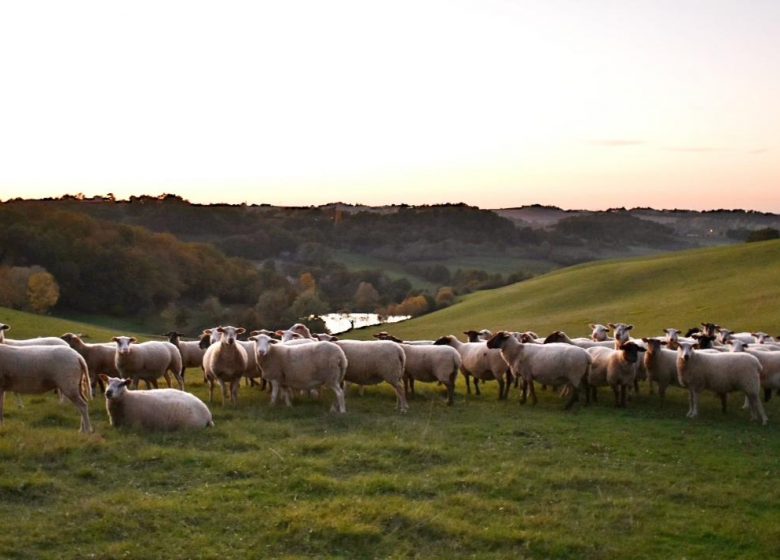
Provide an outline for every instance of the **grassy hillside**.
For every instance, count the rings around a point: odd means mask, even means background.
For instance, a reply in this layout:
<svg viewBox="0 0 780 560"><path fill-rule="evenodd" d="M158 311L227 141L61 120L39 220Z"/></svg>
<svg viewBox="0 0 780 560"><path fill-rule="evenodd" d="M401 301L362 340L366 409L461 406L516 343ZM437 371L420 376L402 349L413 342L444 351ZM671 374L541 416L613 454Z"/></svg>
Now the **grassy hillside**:
<svg viewBox="0 0 780 560"><path fill-rule="evenodd" d="M481 328L537 331L541 334L562 328L571 335L587 335L587 323L618 321L634 323L636 333L660 334L660 329L667 327L687 328L703 321L717 322L736 330L757 329L780 335L780 241L765 242L688 251L635 259L593 263L560 270L503 288L472 294L453 307L391 327L392 333L405 338L429 338L444 334L458 334L465 329ZM373 331L360 331L356 336L367 338Z"/></svg>
<svg viewBox="0 0 780 560"><path fill-rule="evenodd" d="M26 396L24 409L8 397L0 437L0 524L0 559L112 558L433 558L445 555L450 558L771 558L780 556L780 489L777 484L780 445L780 398L767 402L768 427L750 423L738 396L732 396L728 413L721 414L719 401L708 394L702 400L699 420L686 420L687 394L673 387L663 403L643 387L626 409L615 410L604 389L599 403L564 413L562 398L543 390L537 407L518 405L516 392L506 401L497 402L495 384L486 383L482 397L466 396L460 382L454 407L444 406L440 388L420 383L408 414L397 414L391 389L371 386L362 397L350 387L345 416L329 414L330 394L319 401L297 399L293 408L269 407L267 394L242 386L239 407L212 405L216 427L191 434L151 434L110 428L100 395L90 405L95 434L79 435L77 411L52 395ZM490 293L477 294L452 309L395 327L407 336L430 336L474 326L547 329L560 326L581 333L587 320L631 320L642 330L709 319L738 327L749 324L776 332L780 242L574 268ZM3 312L0 320L19 326L19 335L55 334L82 329L103 338L114 334L52 319ZM187 373L188 390L207 400L200 371ZM619 303L606 303L608 294Z"/></svg>
<svg viewBox="0 0 780 560"><path fill-rule="evenodd" d="M112 337L121 334L132 334L141 340L147 340L144 336L136 333L132 333L121 325L117 325L115 329L93 324L48 316L43 316L7 308L0 307L0 322L11 326L11 330L5 332L8 338L32 338L42 336L59 336L67 332L83 333L89 336L88 340L99 341L107 341Z"/></svg>

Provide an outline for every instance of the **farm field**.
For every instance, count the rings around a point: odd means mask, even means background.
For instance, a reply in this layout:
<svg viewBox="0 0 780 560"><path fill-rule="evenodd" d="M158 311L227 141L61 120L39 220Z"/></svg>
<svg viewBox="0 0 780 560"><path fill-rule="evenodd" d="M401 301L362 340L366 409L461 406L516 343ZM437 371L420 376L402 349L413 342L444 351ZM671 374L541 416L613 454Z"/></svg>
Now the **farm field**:
<svg viewBox="0 0 780 560"><path fill-rule="evenodd" d="M328 413L331 394L318 401L298 399L292 409L269 407L267 394L242 386L238 408L212 405L216 427L199 433L151 434L110 428L100 395L90 405L95 434L79 435L77 411L69 404L58 405L55 395L24 396L24 409L7 397L0 442L3 469L0 478L0 558L429 558L445 556L453 558L767 558L780 556L780 488L780 398L767 403L768 427L749 422L740 397L732 394L725 416L713 395L704 395L699 419L686 420L687 395L672 387L664 403L644 387L624 411L612 408L611 396L602 388L599 403L563 412L563 398L539 390L540 404L522 406L514 389L508 401L497 402L495 384L487 383L481 396L467 396L460 380L454 407L445 407L439 388L421 383L406 416L395 412L392 390L373 386L362 397L350 388L345 416ZM688 327L707 319L736 328L754 326L779 335L780 241L575 267L494 291L473 294L455 307L392 327L400 336L426 338L476 327L547 330L559 327L581 335L590 321L631 321L640 335L668 326ZM0 320L14 326L9 336L55 335L88 328L2 310ZM199 370L187 372L188 389L207 401ZM116 334L92 329L94 338Z"/></svg>

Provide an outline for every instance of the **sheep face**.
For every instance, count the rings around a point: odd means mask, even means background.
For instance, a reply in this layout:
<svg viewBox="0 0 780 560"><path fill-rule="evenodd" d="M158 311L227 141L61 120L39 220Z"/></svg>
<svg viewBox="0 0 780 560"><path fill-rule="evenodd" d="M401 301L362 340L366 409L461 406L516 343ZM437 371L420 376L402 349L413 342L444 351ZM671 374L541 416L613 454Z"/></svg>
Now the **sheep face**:
<svg viewBox="0 0 780 560"><path fill-rule="evenodd" d="M667 328L663 330L666 335L667 341L674 342L678 342L681 331L677 329L671 328Z"/></svg>
<svg viewBox="0 0 780 560"><path fill-rule="evenodd" d="M708 323L702 322L701 325L704 329L704 334L708 336L715 337L720 326L716 324L707 322Z"/></svg>
<svg viewBox="0 0 780 560"><path fill-rule="evenodd" d="M505 343L511 336L510 334L504 331L500 331L491 337L487 342L487 347L491 349L498 349L502 348Z"/></svg>
<svg viewBox="0 0 780 560"><path fill-rule="evenodd" d="M750 334L755 337L758 344L766 344L767 342L771 342L771 338L769 334L762 332L758 331L760 332L755 332Z"/></svg>
<svg viewBox="0 0 780 560"><path fill-rule="evenodd" d="M287 330L291 331L299 335L304 338L312 338L310 330L304 325L300 323L296 323Z"/></svg>
<svg viewBox="0 0 780 560"><path fill-rule="evenodd" d="M594 341L603 341L607 340L608 335L609 331L609 327L605 326L601 324L589 324L590 328L592 329L591 338Z"/></svg>
<svg viewBox="0 0 780 560"><path fill-rule="evenodd" d="M612 324L614 323L609 323L609 327L614 330L614 338L621 342L628 342L630 335L629 331L633 329L633 325L629 325L622 323Z"/></svg>
<svg viewBox="0 0 780 560"><path fill-rule="evenodd" d="M713 342L717 339L713 336L711 336L704 334L699 333L691 335L698 343L698 347L702 349L708 349L713 347Z"/></svg>
<svg viewBox="0 0 780 560"><path fill-rule="evenodd" d="M718 332L717 339L720 343L724 344L728 344L734 332L734 331L725 328L721 328Z"/></svg>
<svg viewBox="0 0 780 560"><path fill-rule="evenodd" d="M629 363L633 363L637 362L639 357L639 353L646 351L646 349L632 342L628 342L621 345L620 349L623 354L623 358Z"/></svg>
<svg viewBox="0 0 780 560"><path fill-rule="evenodd" d="M78 342L80 342L80 340L79 335L72 333L64 333L60 338L66 342L72 347Z"/></svg>
<svg viewBox="0 0 780 560"><path fill-rule="evenodd" d="M681 342L678 349L678 360L681 360L686 363L692 358L695 352L693 344L686 342Z"/></svg>
<svg viewBox="0 0 780 560"><path fill-rule="evenodd" d="M730 346L732 352L744 352L748 348L749 344L742 341L738 339L731 339L728 343Z"/></svg>
<svg viewBox="0 0 780 560"><path fill-rule="evenodd" d="M434 345L453 345L456 339L453 335L447 335L441 337L434 341Z"/></svg>
<svg viewBox="0 0 780 560"><path fill-rule="evenodd" d="M221 327L216 328L216 332L220 334L220 339L223 344L234 345L237 339L238 335L243 334L246 330L243 328L238 328L230 326Z"/></svg>
<svg viewBox="0 0 780 560"><path fill-rule="evenodd" d="M252 336L248 339L255 342L255 350L257 355L263 357L267 355L270 350L271 344L277 344L278 341L264 334Z"/></svg>
<svg viewBox="0 0 780 560"><path fill-rule="evenodd" d="M555 343L562 343L566 342L566 337L564 333L560 331L555 331L547 336L544 340L544 344Z"/></svg>
<svg viewBox="0 0 780 560"><path fill-rule="evenodd" d="M108 400L113 400L121 398L127 390L127 387L132 383L132 379L125 379L110 377L101 373L100 377L106 387L105 395Z"/></svg>
<svg viewBox="0 0 780 560"><path fill-rule="evenodd" d="M112 339L117 345L117 350L119 354L129 354L131 350L131 344L137 342L137 339L134 337L118 336L120 337L113 337Z"/></svg>

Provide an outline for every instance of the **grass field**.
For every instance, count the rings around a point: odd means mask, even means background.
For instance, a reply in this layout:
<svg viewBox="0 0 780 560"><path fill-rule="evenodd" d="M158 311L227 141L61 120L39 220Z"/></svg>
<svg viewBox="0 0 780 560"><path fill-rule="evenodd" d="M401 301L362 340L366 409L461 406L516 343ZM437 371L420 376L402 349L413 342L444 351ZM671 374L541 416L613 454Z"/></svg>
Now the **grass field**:
<svg viewBox="0 0 780 560"><path fill-rule="evenodd" d="M349 390L346 416L329 414L330 394L321 401L298 400L292 409L269 407L267 395L242 386L238 408L213 405L216 428L192 434L151 434L110 428L101 396L90 404L95 434L78 434L78 415L70 404L59 405L53 395L27 396L22 410L9 398L0 435L0 522L0 558L453 558L771 558L780 556L780 427L780 398L767 402L768 427L751 423L734 395L727 414L721 414L716 398L704 397L699 420L686 420L687 398L681 390L671 390L665 403L643 391L623 410L614 409L605 390L599 403L564 413L560 397L541 390L538 406L518 405L516 392L505 403L496 401L496 388L488 383L482 396L466 396L460 382L454 408L445 407L440 389L422 384L406 416L393 411L394 398L389 388L369 388L363 398ZM476 326L544 329L560 325L579 334L588 320L632 320L640 331L707 320L777 330L779 242L646 259L586 266L555 273L494 292L476 294L454 308L394 327L406 336L429 336ZM207 399L199 372L189 372L189 389ZM42 318L34 334L53 334L63 329ZM591 281L620 302L617 308L601 292L587 289ZM655 282L675 287L665 297Z"/></svg>

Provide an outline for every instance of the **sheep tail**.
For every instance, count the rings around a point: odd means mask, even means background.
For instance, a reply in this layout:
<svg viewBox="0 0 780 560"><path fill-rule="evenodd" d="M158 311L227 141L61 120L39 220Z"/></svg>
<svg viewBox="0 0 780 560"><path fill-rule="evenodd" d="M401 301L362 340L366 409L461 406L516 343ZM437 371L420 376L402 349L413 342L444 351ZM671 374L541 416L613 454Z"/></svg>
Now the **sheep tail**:
<svg viewBox="0 0 780 560"><path fill-rule="evenodd" d="M81 397L86 401L92 400L92 393L91 384L88 367L83 357L79 356L79 365L81 370L80 383L79 385Z"/></svg>

